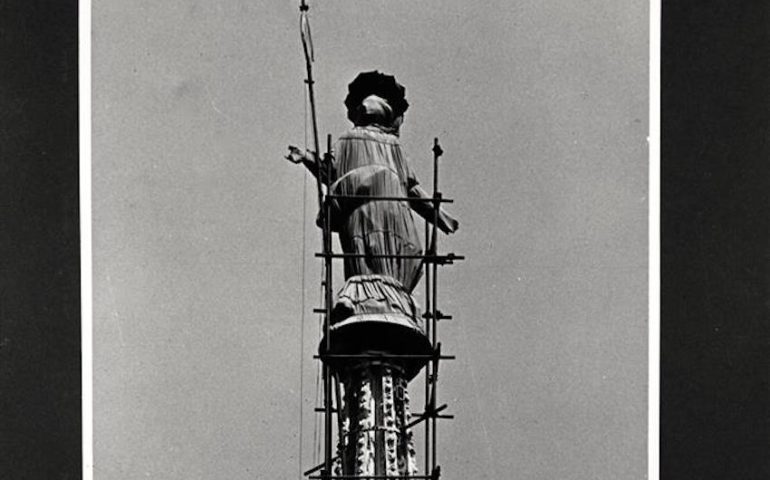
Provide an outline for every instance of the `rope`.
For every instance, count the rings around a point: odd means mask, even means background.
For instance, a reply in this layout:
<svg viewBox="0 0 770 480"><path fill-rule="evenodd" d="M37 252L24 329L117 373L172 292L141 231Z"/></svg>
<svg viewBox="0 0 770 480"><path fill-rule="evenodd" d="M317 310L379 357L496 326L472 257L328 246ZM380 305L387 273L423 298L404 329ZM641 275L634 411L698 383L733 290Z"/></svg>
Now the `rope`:
<svg viewBox="0 0 770 480"><path fill-rule="evenodd" d="M298 463L298 476L299 480L303 480L303 468L302 464L303 456L303 442L304 418L303 414L304 388L304 363L303 359L304 353L305 306L306 266L306 254L307 195L307 173L306 170L303 179L302 214L301 266L300 270L301 282L301 299L300 330L299 374L300 378L299 397L299 430ZM304 145L307 149L307 100L305 97L304 108Z"/></svg>
<svg viewBox="0 0 770 480"><path fill-rule="evenodd" d="M320 463L321 454L322 447L321 434L323 419L322 415L315 415L314 432L314 448L313 465ZM318 407L322 405L322 396L321 381L323 369L322 363L318 362L316 370L315 387L316 387L315 398L315 406ZM325 264L323 264L321 271L321 281L318 292L318 304L321 305L325 300L325 290L323 283L325 276ZM317 325L317 342L319 342L323 336L324 325L323 324L323 315L319 313Z"/></svg>
<svg viewBox="0 0 770 480"><path fill-rule="evenodd" d="M304 357L304 339L306 300L305 295L307 282L306 275L307 208L308 174L305 169L303 180L302 221L302 238L301 243L302 247L301 280L302 295L301 300L300 333L300 359ZM304 362L300 360L300 404L299 421L300 425L298 453L298 473L300 480L304 478L302 465L304 444ZM322 420L320 416L314 414L313 449L313 464L317 464L320 460L321 452L320 430ZM309 134L308 119L309 92L305 89L304 96L304 150L307 151ZM321 386L320 382L322 367L319 365L316 371L316 380L315 385L316 389L314 406L321 404ZM317 342L322 338L323 320L322 315L318 314L318 327ZM319 290L319 305L325 300L324 289L322 285ZM321 272L321 284L325 276L325 265L323 264Z"/></svg>
<svg viewBox="0 0 770 480"><path fill-rule="evenodd" d="M306 170L303 179L302 218L302 236L301 245L302 251L301 255L302 261L300 271L302 293L301 298L300 333L299 347L300 351L300 364L299 368L300 382L299 436L298 457L299 480L304 479L302 465L304 445L304 363L301 359L304 355L304 339L306 303L305 295L307 282L306 267L307 207L308 175ZM321 455L320 426L321 420L320 415L314 415L313 448L313 464L318 463ZM307 91L304 91L304 148L307 152L308 142L308 112L309 96ZM316 372L316 380L315 385L316 389L314 407L321 403L321 390L320 385L321 369L320 365ZM318 331L318 342L321 338L323 326L322 315L319 314ZM325 298L323 286L319 290L319 303ZM321 279L325 278L325 266L322 266Z"/></svg>
<svg viewBox="0 0 770 480"><path fill-rule="evenodd" d="M320 461L322 446L320 435L323 419L321 415L315 415L314 432L314 450L313 465L318 464ZM323 369L322 363L318 362L316 372L315 387L316 385L315 406L322 406L322 397L321 380ZM325 289L323 285L323 281L325 277L325 263L321 270L321 281L318 293L318 304L321 305L325 300ZM317 343L323 338L323 315L319 313L317 325Z"/></svg>
<svg viewBox="0 0 770 480"><path fill-rule="evenodd" d="M323 188L321 180L321 152L319 143L312 66L314 59L314 51L308 16L309 7L306 0L300 0L300 20L299 25L307 75L304 108L305 108L304 125L305 143L304 148L307 153L308 133L308 115L312 123L313 140L315 151L315 159L318 170L316 177L317 196L319 210L323 205ZM305 269L304 256L306 231L305 227L307 223L306 214L307 174L306 172L303 193L303 259L302 272L303 292L302 305L303 309L302 322L301 349L304 350L304 320L305 308L304 304L305 280ZM321 444L319 434L321 419L319 415L314 415L315 419L313 436L314 440L314 464L318 462L321 452ZM320 404L320 380L322 367L319 362L316 377L316 392L315 405ZM322 338L323 322L322 316L319 315L319 326L318 339ZM325 298L323 286L319 292L323 303ZM326 274L326 265L322 269L322 284ZM302 443L302 426L300 426L300 444ZM300 422L302 422L302 404L300 410ZM300 445L300 465L302 453L302 445ZM304 371L301 363L300 374L303 375ZM302 392L303 386L301 378L300 391ZM324 288L331 288L329 284ZM302 474L300 466L300 475Z"/></svg>

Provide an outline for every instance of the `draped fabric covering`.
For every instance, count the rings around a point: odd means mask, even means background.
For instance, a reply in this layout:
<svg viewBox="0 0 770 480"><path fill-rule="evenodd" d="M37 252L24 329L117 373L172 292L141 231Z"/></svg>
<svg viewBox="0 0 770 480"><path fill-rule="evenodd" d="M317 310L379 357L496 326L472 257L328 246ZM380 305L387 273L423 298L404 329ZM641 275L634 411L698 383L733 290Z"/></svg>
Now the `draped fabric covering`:
<svg viewBox="0 0 770 480"><path fill-rule="evenodd" d="M413 323L421 329L424 329L424 324L419 317L416 304L413 298L403 287L400 282L388 276L382 275L354 275L346 280L345 284L339 293L332 314L332 323L334 324L353 315L390 314L397 313L404 314L412 319Z"/></svg>
<svg viewBox="0 0 770 480"><path fill-rule="evenodd" d="M406 197L408 191L419 182L406 162L397 137L371 125L364 127L353 127L337 141L331 190L335 194L374 196ZM416 225L408 202L402 201L343 199L335 204L333 210L338 219L333 222L338 232L343 251L347 253L383 255L420 255L422 251ZM369 258L345 258L345 278L361 275L383 275L396 279L410 294L418 282L421 274L421 260L417 258Z"/></svg>
<svg viewBox="0 0 770 480"><path fill-rule="evenodd" d="M377 255L421 255L422 250L413 214L408 202L370 199L339 199L332 202L332 228L338 232L343 252L375 256L344 259L345 284L339 294L334 317L337 322L350 315L374 313L402 313L414 319L419 315L411 294L421 277L421 258L384 258ZM341 136L335 146L335 153L331 168L331 193L338 195L352 195L374 197L407 197L410 189L419 183L407 163L396 135L377 125L371 124L366 126L356 126ZM368 112L374 121L378 114L376 110Z"/></svg>

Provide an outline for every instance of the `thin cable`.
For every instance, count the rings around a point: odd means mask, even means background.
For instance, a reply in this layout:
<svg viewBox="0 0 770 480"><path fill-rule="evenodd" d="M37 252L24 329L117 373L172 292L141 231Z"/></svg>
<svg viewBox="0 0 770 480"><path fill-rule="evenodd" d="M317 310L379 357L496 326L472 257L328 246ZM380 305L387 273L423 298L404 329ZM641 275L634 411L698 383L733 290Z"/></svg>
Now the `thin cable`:
<svg viewBox="0 0 770 480"><path fill-rule="evenodd" d="M314 436L313 465L319 464L321 451L320 433L321 416L314 410L315 413L314 418ZM315 386L315 396L314 407L319 407L321 398L320 382L322 367L321 363L319 362L316 369ZM322 329L322 317L319 313L318 317L317 328L317 341L320 342ZM319 306L323 300L324 294L323 285L319 289Z"/></svg>
<svg viewBox="0 0 770 480"><path fill-rule="evenodd" d="M303 480L303 470L302 466L303 454L303 442L304 418L303 413L304 391L304 360L303 362L304 348L305 308L306 264L306 249L307 199L307 173L306 170L303 177L302 220L301 259L301 299L300 332L299 373L300 377L299 398L299 435L298 458L298 476L299 480ZM307 144L307 98L305 98L304 105L304 145L306 150Z"/></svg>
<svg viewBox="0 0 770 480"><path fill-rule="evenodd" d="M314 445L315 449L314 454L313 464L317 465L320 461L322 450L321 434L324 418L321 414L315 415L314 434ZM324 305L326 308L326 288L329 288L326 284L326 262L322 262L321 277L319 284L318 297L318 305ZM315 406L320 408L322 406L321 381L323 374L323 364L319 361L316 372L316 395ZM317 325L317 343L320 344L324 334L324 314L319 314ZM323 244L323 232L321 238Z"/></svg>
<svg viewBox="0 0 770 480"><path fill-rule="evenodd" d="M301 286L302 284L301 299L300 332L299 372L300 376L299 401L299 441L298 464L298 478L301 480L303 477L302 460L303 456L303 442L304 418L303 413L304 391L304 362L303 358L304 352L305 305L306 263L306 212L307 182L307 173L305 173L303 183L302 210L302 239L301 243L302 247L301 264Z"/></svg>
<svg viewBox="0 0 770 480"><path fill-rule="evenodd" d="M313 464L315 465L320 462L322 442L320 440L320 432L323 420L322 415L315 415L314 434L314 453ZM321 402L321 381L323 366L319 361L316 371L316 389L315 406L320 408ZM325 299L325 287L323 283L325 276L325 264L322 264L321 277L322 278L318 293L319 295L319 305L323 303ZM323 315L319 313L317 325L317 342L320 342L323 336L324 325L323 324Z"/></svg>

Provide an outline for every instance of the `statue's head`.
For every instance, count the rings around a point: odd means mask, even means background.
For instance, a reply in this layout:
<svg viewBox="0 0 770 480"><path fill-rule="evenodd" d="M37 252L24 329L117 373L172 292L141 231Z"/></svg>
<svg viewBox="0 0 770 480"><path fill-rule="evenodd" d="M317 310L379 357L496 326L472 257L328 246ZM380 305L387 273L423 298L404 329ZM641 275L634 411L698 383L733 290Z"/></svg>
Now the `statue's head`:
<svg viewBox="0 0 770 480"><path fill-rule="evenodd" d="M352 119L354 124L359 125L363 125L376 124L384 126L389 126L393 123L394 117L393 110L386 100L379 96L375 95L368 95L356 109Z"/></svg>
<svg viewBox="0 0 770 480"><path fill-rule="evenodd" d="M397 82L393 76L383 74L377 71L360 73L348 87L348 93L345 102L348 112L348 117L356 126L377 125L396 134L403 120L403 115L409 105L405 97L405 88Z"/></svg>
<svg viewBox="0 0 770 480"><path fill-rule="evenodd" d="M397 134L403 121L403 114L395 116L394 112L388 101L376 95L368 95L353 111L348 114L349 119L357 126L367 126L372 125L377 126L388 132Z"/></svg>

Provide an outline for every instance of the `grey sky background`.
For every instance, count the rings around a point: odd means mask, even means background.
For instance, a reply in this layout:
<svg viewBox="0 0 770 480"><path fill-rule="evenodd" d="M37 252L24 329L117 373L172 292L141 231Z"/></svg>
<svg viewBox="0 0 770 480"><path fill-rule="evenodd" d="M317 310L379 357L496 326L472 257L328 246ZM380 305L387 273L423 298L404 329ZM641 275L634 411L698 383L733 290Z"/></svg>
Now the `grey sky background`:
<svg viewBox="0 0 770 480"><path fill-rule="evenodd" d="M310 0L320 133L338 135L348 128L343 103L347 85L360 70L376 69L394 74L406 87L410 106L402 132L403 146L423 184L431 185L431 140L438 135L444 150L440 184L461 224L457 235L442 238L442 249L468 256L466 262L440 270L440 309L456 317L439 328L444 351L459 358L442 364L439 395L457 419L439 425L439 458L444 478L641 479L646 474L648 17L647 1L609 0L567 1ZM297 1L93 1L93 174L95 479L99 480L152 478L165 480L298 478L298 470L312 467L318 323L309 311L319 304L320 263L311 255L320 247L313 180L282 158L288 144L304 145L304 66L298 32ZM303 457L299 463L300 361L303 365ZM299 342L305 297L304 346ZM411 389L419 399L421 380Z"/></svg>

